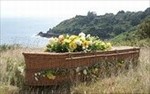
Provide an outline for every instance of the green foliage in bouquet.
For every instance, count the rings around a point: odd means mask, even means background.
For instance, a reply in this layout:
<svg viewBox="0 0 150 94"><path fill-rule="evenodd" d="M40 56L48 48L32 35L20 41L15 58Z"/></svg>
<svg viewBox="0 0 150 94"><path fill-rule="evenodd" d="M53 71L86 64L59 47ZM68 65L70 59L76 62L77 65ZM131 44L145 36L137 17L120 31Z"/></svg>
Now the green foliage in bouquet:
<svg viewBox="0 0 150 94"><path fill-rule="evenodd" d="M83 52L96 51L103 51L111 49L111 44L109 43L104 42L99 39L98 37L90 36L90 34L86 35L85 34L81 32L78 36L76 35L61 35L58 37L53 37L49 39L49 42L46 47L46 51L49 52L78 52L85 51Z"/></svg>

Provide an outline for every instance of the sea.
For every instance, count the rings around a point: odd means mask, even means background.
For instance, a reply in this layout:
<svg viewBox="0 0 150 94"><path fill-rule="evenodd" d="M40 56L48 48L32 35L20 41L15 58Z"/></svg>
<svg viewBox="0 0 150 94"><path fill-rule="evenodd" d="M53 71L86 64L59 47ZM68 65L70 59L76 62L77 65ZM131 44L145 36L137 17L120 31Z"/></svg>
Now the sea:
<svg viewBox="0 0 150 94"><path fill-rule="evenodd" d="M41 18L1 18L0 23L1 21L0 26L0 45L7 44L9 45L14 44L18 44L23 46L32 47L43 47L47 45L49 39L48 38L44 38L36 35L41 31L44 32L46 32L50 29L48 28L53 28L55 26L60 23L61 19Z"/></svg>

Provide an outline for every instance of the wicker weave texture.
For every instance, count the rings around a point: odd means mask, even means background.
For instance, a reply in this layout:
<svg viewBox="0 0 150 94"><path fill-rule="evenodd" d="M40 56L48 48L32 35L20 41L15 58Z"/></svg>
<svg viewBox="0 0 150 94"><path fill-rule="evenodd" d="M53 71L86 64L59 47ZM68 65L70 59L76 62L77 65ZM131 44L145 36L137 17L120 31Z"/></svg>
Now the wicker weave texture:
<svg viewBox="0 0 150 94"><path fill-rule="evenodd" d="M69 69L77 67L81 67L90 66L98 62L106 61L107 62L111 61L124 60L135 62L138 61L139 56L140 48L131 48L129 49L113 50L109 51L99 52L92 52L86 53L82 52L64 53L49 53L45 52L39 53L23 53L25 60L26 67L25 76L25 83L28 85L41 86L48 85L52 85L57 84L61 82L68 81L75 78L72 76L70 77L69 75L63 76L59 76L55 78L57 79L51 80L47 78L42 78L38 80L40 81L35 81L34 77L34 73L36 73L36 72L48 69L61 68L67 68Z"/></svg>

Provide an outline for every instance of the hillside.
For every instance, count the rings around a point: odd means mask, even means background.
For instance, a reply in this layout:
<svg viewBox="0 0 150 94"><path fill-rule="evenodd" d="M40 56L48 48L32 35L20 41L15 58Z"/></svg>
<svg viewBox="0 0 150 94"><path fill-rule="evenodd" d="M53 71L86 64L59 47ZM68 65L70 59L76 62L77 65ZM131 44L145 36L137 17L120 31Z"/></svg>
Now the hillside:
<svg viewBox="0 0 150 94"><path fill-rule="evenodd" d="M131 30L126 32L122 33L114 38L110 40L114 43L112 44L119 45L133 45L146 46L150 46L150 16L149 16L146 18L139 24Z"/></svg>
<svg viewBox="0 0 150 94"><path fill-rule="evenodd" d="M137 28L137 27L142 21L150 16L150 8L148 8L144 11L132 12L129 11L125 12L124 11L120 11L115 15L112 13L107 13L104 15L97 15L96 13L92 12L88 12L87 16L77 15L73 18L62 21L61 23L51 29L51 27L47 32L47 33L40 32L39 35L43 37L51 37L53 34L56 35L69 33L67 34L78 34L79 32L83 32L87 34L89 34L100 37L102 39L111 39L122 33L131 31L135 31Z"/></svg>

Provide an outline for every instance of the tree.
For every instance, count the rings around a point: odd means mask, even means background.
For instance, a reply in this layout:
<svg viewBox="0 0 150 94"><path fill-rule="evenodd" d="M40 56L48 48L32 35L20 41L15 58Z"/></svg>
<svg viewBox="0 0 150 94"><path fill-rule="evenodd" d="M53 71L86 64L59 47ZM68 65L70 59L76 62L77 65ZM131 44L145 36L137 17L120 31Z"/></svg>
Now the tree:
<svg viewBox="0 0 150 94"><path fill-rule="evenodd" d="M92 20L98 15L94 12L90 12L90 10L87 14L87 16L88 20Z"/></svg>
<svg viewBox="0 0 150 94"><path fill-rule="evenodd" d="M150 38L150 17L145 20L144 21L142 24L141 23L138 29L139 32L138 32L140 36L140 38L143 38L141 39L146 38Z"/></svg>

